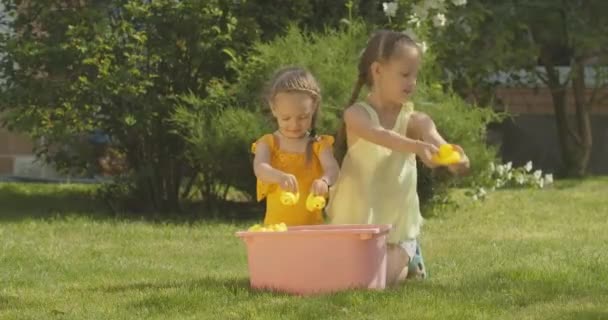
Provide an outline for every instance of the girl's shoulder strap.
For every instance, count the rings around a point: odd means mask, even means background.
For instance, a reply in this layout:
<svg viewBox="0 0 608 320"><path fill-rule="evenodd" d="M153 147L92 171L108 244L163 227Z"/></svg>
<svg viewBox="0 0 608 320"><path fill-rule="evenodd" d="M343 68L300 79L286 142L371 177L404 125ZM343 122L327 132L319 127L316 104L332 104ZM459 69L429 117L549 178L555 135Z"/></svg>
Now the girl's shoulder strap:
<svg viewBox="0 0 608 320"><path fill-rule="evenodd" d="M320 135L316 140L313 145L313 150L316 156L319 156L322 151L329 148L330 149L332 148L335 141L334 137L329 135Z"/></svg>
<svg viewBox="0 0 608 320"><path fill-rule="evenodd" d="M405 103L404 103L402 107L403 111L405 111L407 113L411 113L415 112L415 106L413 102L409 101Z"/></svg>
<svg viewBox="0 0 608 320"><path fill-rule="evenodd" d="M361 100L363 101L358 101L355 105L362 107L369 115L374 122L379 122L378 114L377 113L370 104L365 101Z"/></svg>
<svg viewBox="0 0 608 320"><path fill-rule="evenodd" d="M264 143L268 146L271 151L275 151L277 144L276 138L274 134L266 134L253 143L251 147L251 152L255 154L257 146L260 142Z"/></svg>
<svg viewBox="0 0 608 320"><path fill-rule="evenodd" d="M394 130L401 133L405 135L407 133L407 129L409 125L411 117L415 112L414 109L414 105L412 102L408 101L402 105L402 107L397 117L397 119L395 125Z"/></svg>

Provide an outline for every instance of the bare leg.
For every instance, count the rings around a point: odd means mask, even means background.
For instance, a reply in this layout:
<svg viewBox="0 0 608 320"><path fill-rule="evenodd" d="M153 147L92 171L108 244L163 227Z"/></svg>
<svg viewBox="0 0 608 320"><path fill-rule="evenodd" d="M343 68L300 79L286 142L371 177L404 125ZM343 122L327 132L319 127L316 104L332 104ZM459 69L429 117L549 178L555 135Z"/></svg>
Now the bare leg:
<svg viewBox="0 0 608 320"><path fill-rule="evenodd" d="M410 258L406 252L404 248L399 245L393 244L388 244L387 251L387 278L386 280L387 286L393 286L407 279L408 272L408 266Z"/></svg>

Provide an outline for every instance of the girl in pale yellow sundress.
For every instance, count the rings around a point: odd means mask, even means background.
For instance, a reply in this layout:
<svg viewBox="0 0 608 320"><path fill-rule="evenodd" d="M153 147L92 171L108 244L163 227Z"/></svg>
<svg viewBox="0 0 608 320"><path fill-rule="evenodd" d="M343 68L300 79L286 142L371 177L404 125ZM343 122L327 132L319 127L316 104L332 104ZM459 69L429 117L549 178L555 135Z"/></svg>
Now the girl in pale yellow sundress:
<svg viewBox="0 0 608 320"><path fill-rule="evenodd" d="M387 283L393 284L405 279L409 274L424 277L426 273L417 241L422 223L417 192L416 155L426 166L433 167L437 165L432 159L439 147L447 143L437 131L433 121L428 115L413 110L413 105L409 100L415 89L418 70L421 62L421 50L406 34L389 31L379 31L371 37L360 59L358 80L347 108L344 113L344 128L338 135L336 143L338 150L341 142L345 153L338 180L331 191L327 211L331 224L392 224L388 238ZM455 147L460 154L460 162L447 166L451 172L461 174L468 172L469 162L461 147ZM363 86L369 87L369 94L365 100L355 103Z"/></svg>

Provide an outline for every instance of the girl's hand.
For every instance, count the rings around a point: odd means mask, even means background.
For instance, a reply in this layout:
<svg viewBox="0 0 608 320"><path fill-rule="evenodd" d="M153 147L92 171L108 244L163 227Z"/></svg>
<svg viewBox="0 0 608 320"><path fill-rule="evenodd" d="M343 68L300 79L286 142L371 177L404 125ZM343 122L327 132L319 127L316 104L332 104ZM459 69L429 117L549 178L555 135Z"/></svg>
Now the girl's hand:
<svg viewBox="0 0 608 320"><path fill-rule="evenodd" d="M297 193L298 191L298 182L295 176L291 174L283 173L280 180L279 185L281 189L288 192Z"/></svg>
<svg viewBox="0 0 608 320"><path fill-rule="evenodd" d="M324 196L328 194L329 192L329 186L325 179L317 179L313 181L311 188L311 193L316 196Z"/></svg>
<svg viewBox="0 0 608 320"><path fill-rule="evenodd" d="M456 150L460 155L461 161L455 164L451 165L447 167L450 172L455 175L465 175L469 172L470 166L470 162L464 151L461 146L455 145L454 146Z"/></svg>
<svg viewBox="0 0 608 320"><path fill-rule="evenodd" d="M437 165L432 159L433 155L437 154L439 151L437 147L429 143L424 142L422 141L418 141L417 144L416 150L416 154L426 166L430 168L434 168L438 166Z"/></svg>

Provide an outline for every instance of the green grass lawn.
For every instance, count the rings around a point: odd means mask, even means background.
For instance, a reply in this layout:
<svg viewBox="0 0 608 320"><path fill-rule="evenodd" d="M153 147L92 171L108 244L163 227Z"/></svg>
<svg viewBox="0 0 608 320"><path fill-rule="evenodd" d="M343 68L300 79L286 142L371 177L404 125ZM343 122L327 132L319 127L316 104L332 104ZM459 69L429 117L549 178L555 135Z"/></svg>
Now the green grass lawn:
<svg viewBox="0 0 608 320"><path fill-rule="evenodd" d="M429 280L411 282L397 288L379 292L357 291L307 298L251 291L248 285L245 247L232 234L252 222L160 223L134 219L109 218L88 195L91 187L0 185L0 319L517 319L608 319L608 199L608 179L596 179L581 183L562 183L550 190L505 191L492 194L483 205L459 198L460 207L427 221L422 239L426 262L431 275Z"/></svg>

